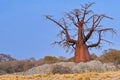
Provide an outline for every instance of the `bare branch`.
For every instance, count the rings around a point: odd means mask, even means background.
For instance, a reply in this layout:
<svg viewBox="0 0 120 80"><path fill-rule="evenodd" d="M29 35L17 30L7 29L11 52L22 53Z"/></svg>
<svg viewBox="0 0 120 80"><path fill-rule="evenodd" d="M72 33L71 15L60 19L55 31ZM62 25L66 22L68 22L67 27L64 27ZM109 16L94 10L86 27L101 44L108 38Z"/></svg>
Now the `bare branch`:
<svg viewBox="0 0 120 80"><path fill-rule="evenodd" d="M87 9L93 5L94 4L96 3L94 2L90 3L92 2L88 2L88 3L84 5L80 5L84 8Z"/></svg>
<svg viewBox="0 0 120 80"><path fill-rule="evenodd" d="M97 42L94 44L92 44L88 45L88 48L93 47L95 47L99 45L101 41L101 32L99 32L98 42Z"/></svg>
<svg viewBox="0 0 120 80"><path fill-rule="evenodd" d="M96 28L100 26L99 25L103 18L107 18L112 19L112 18L105 15L99 15L96 14L92 15L89 19L88 17L87 23L91 18L92 20L92 25L90 30L86 36L84 41L86 42L90 37Z"/></svg>
<svg viewBox="0 0 120 80"><path fill-rule="evenodd" d="M90 37L92 34L94 30L94 25L93 25L90 30L89 32L85 37L84 42L88 42L87 41Z"/></svg>
<svg viewBox="0 0 120 80"><path fill-rule="evenodd" d="M66 30L67 29L68 31L68 27L66 22L64 18L62 18L63 23Z"/></svg>
<svg viewBox="0 0 120 80"><path fill-rule="evenodd" d="M56 41L51 44L53 45L57 45L55 44L62 46L63 46L63 43L67 42L65 41L67 40L63 39L60 41Z"/></svg>
<svg viewBox="0 0 120 80"><path fill-rule="evenodd" d="M101 40L106 42L110 44L112 44L112 42L104 39L101 39Z"/></svg>
<svg viewBox="0 0 120 80"><path fill-rule="evenodd" d="M99 15L97 20L94 22L96 28L97 26L98 28L98 26L104 17L105 18L112 19L112 18L103 14L101 15Z"/></svg>
<svg viewBox="0 0 120 80"><path fill-rule="evenodd" d="M60 27L64 30L65 30L64 26L55 20L48 16L45 17L58 25L60 26L58 27Z"/></svg>
<svg viewBox="0 0 120 80"><path fill-rule="evenodd" d="M84 42L87 42L88 38L89 39L93 32L95 28L95 22L97 22L99 18L99 16L97 20L95 20L95 16L97 15L92 15L87 21L91 19L92 17L92 25L89 32L88 33L85 37Z"/></svg>
<svg viewBox="0 0 120 80"><path fill-rule="evenodd" d="M105 29L101 29L97 31L104 32L109 31L115 33L116 33L114 29L112 28L103 28Z"/></svg>
<svg viewBox="0 0 120 80"><path fill-rule="evenodd" d="M88 18L85 22L85 23L89 23L87 22L92 19L95 14L94 14Z"/></svg>
<svg viewBox="0 0 120 80"><path fill-rule="evenodd" d="M104 28L106 29L102 29L98 30L99 38L98 37L98 42L97 43L88 45L88 49L90 47L95 47L99 45L101 41L102 40L110 44L111 43L113 43L109 41L104 39L101 39L101 33L104 32L108 31L116 33L115 32L113 29L114 28Z"/></svg>
<svg viewBox="0 0 120 80"><path fill-rule="evenodd" d="M68 13L67 15L69 20L73 22L72 23L76 26L74 27L78 27L77 23L74 18L73 16Z"/></svg>
<svg viewBox="0 0 120 80"><path fill-rule="evenodd" d="M81 21L84 22L85 16L90 13L92 12L92 10L88 10L88 8L92 6L94 3L93 1L93 3L89 3L84 5L84 7L82 4L83 10L82 8L83 12L83 16Z"/></svg>
<svg viewBox="0 0 120 80"><path fill-rule="evenodd" d="M50 17L52 17L46 16L46 18L57 24L60 27L64 30L64 32L62 31L62 32L65 33L66 36L66 41L70 43L74 43L75 44L77 41L73 39L71 39L69 33L68 32L67 26L65 21L63 17L62 20L63 21L63 25L58 22ZM63 26L64 25L64 26Z"/></svg>
<svg viewBox="0 0 120 80"><path fill-rule="evenodd" d="M81 13L79 9L75 9L74 12L75 17L77 18L77 22L81 21L80 20L79 17Z"/></svg>

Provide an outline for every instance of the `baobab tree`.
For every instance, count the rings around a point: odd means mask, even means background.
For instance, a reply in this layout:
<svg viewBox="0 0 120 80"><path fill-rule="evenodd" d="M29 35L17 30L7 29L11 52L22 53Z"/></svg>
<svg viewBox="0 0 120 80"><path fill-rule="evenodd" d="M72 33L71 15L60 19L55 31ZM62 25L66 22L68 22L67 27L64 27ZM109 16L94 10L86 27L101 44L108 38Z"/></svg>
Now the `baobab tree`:
<svg viewBox="0 0 120 80"><path fill-rule="evenodd" d="M90 60L90 57L89 48L96 47L100 47L101 42L103 41L111 43L110 42L110 41L103 39L102 34L109 31L112 32L114 32L113 28L107 28L106 26L104 29L102 25L100 25L102 20L105 18L109 19L113 19L111 17L107 16L104 14L95 14L92 10L88 9L95 3L88 3L84 5L81 5L81 9L75 9L72 11L68 13L66 13L65 17L60 19L59 21L55 20L53 17L46 15L48 16L45 16L47 19L53 22L60 28L61 28L61 30L59 34L61 38L61 40L60 41L56 41L55 44L58 44L64 46L62 47L67 47L69 50L71 46L74 50L74 62L78 63L81 62L85 62ZM93 35L93 37L98 36L95 38L99 39L97 41L93 43L89 43L90 40Z"/></svg>

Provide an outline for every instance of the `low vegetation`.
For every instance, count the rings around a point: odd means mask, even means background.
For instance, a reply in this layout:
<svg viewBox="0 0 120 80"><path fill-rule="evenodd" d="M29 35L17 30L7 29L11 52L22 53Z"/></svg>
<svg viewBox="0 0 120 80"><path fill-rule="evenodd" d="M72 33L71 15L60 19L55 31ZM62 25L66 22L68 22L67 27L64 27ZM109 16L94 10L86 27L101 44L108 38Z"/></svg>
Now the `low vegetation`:
<svg viewBox="0 0 120 80"><path fill-rule="evenodd" d="M52 72L54 74L58 73L61 74L67 74L72 72L70 68L68 67L67 67L60 65L55 65L52 69L51 73Z"/></svg>
<svg viewBox="0 0 120 80"><path fill-rule="evenodd" d="M28 75L4 75L0 76L0 80L120 80L120 71L113 71L115 72L112 71L110 72L99 73L97 72L89 72L81 74L50 74L52 73L46 74L42 74Z"/></svg>
<svg viewBox="0 0 120 80"><path fill-rule="evenodd" d="M120 51L118 50L113 49L109 49L109 50L104 51L102 55L100 56L94 55L96 54L91 54L91 61L86 63L74 63L73 60L74 58L73 57L69 58L66 58L62 56L58 57L52 56L45 56L43 59L37 60L35 58L31 58L23 60L18 60L14 58L9 55L5 54L0 54L0 73L1 75L4 74L13 73L24 72L24 74L34 74L45 73L49 72L54 74L58 73L61 74L70 73L68 74L74 73L78 73L89 72L93 71L95 72L99 72L112 71L116 70L116 71L120 69ZM35 69L39 71L35 72ZM39 66L39 70L37 69ZM44 69L45 68L47 69ZM43 70L45 71L42 71Z"/></svg>
<svg viewBox="0 0 120 80"><path fill-rule="evenodd" d="M115 64L116 65L120 64L120 51L119 50L109 49L110 50L105 50L103 54L103 55L100 56L99 60L105 63L107 63L111 62Z"/></svg>

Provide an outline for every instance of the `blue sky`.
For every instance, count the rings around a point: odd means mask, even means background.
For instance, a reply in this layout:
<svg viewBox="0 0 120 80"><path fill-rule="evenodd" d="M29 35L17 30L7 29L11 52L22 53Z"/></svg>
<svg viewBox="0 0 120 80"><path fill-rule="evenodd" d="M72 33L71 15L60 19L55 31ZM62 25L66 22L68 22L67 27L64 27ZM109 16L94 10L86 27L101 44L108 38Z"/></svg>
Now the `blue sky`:
<svg viewBox="0 0 120 80"><path fill-rule="evenodd" d="M76 8L80 8L80 4L83 4L89 2L94 2L97 3L90 8L96 13L101 14L105 14L114 18L113 20L106 20L102 23L115 29L116 29L117 33L117 35L113 36L111 36L108 34L107 38L113 42L115 44L111 45L108 45L104 44L103 48L100 50L93 49L89 51L92 53L97 53L95 54L100 55L102 51L111 48L115 49L119 49L120 42L119 36L120 37L120 12L119 8L120 6L120 0L115 0L117 1L111 0L100 1L96 0L0 0L0 53L4 53L9 54L18 59L23 59L27 58L34 57L38 59L43 57L47 55L56 56L61 56L70 57L74 55L71 53L66 53L65 50L58 46L52 46L51 43L56 40L57 40L57 38L56 34L57 34L59 30L57 26L56 28L56 25L49 21L45 19L44 15L52 15L57 19L62 18L60 17L64 16L65 12L68 12Z"/></svg>

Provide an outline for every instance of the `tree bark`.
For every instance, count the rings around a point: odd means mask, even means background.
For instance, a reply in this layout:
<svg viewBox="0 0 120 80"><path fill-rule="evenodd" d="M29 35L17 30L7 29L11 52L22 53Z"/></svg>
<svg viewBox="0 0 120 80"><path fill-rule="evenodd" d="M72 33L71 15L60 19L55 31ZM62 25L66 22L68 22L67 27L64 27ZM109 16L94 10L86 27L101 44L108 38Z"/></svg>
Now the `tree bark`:
<svg viewBox="0 0 120 80"><path fill-rule="evenodd" d="M84 62L90 61L90 56L87 45L85 44L79 45L81 44L76 44L75 53L74 61L75 63Z"/></svg>

